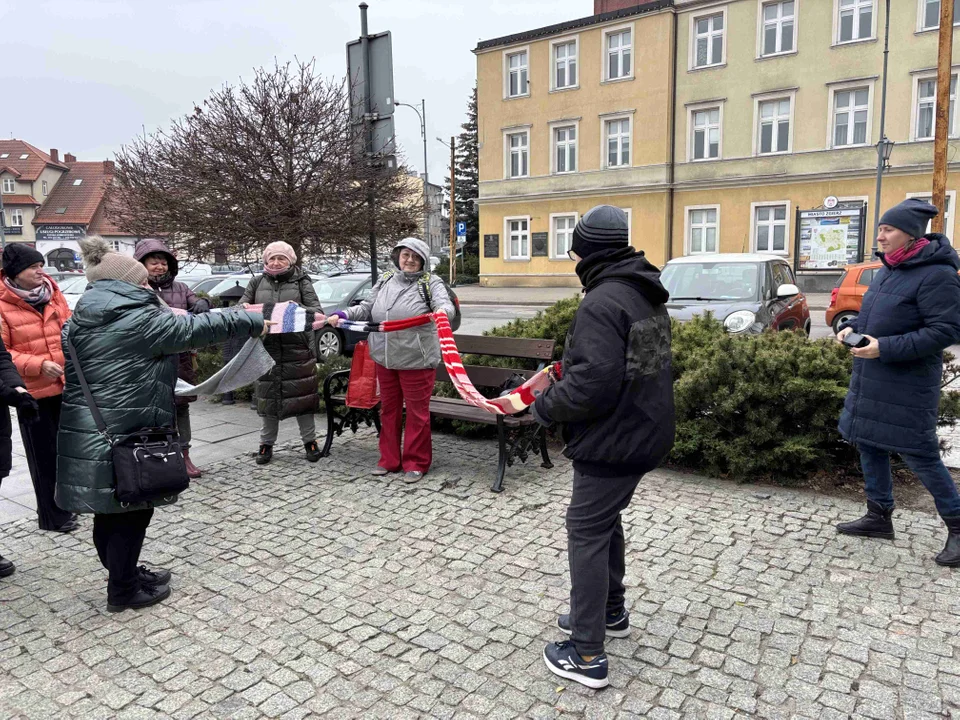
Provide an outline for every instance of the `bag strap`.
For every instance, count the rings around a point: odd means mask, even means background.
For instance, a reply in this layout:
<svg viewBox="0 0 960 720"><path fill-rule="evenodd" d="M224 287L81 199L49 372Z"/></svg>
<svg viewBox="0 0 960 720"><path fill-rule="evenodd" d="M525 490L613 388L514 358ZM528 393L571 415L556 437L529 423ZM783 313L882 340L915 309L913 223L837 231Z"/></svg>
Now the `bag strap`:
<svg viewBox="0 0 960 720"><path fill-rule="evenodd" d="M429 272L425 272L418 280L418 283L422 298L429 309L432 311L432 291L430 286L431 276Z"/></svg>
<svg viewBox="0 0 960 720"><path fill-rule="evenodd" d="M72 341L68 331L66 341L68 352L78 377L83 394L93 416L98 432L106 439L110 442L106 424L96 404L82 370Z"/></svg>

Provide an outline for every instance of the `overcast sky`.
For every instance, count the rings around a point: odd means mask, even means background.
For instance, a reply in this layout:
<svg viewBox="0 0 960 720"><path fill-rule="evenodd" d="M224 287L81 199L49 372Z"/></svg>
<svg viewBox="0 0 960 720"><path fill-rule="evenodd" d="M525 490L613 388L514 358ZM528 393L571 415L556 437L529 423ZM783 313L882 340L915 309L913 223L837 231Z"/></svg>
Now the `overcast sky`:
<svg viewBox="0 0 960 720"><path fill-rule="evenodd" d="M0 0L0 32L3 60L0 64L0 137L17 137L48 151L52 146L84 160L106 159L137 134L167 127L172 119L185 114L222 84L251 78L253 68L289 60L315 58L321 75L345 76L345 43L359 36L359 0ZM428 147L431 182L439 182L447 171L449 151L435 139L459 134L468 97L475 80L476 42L593 14L593 0L368 0L370 32L392 31L396 100L415 104L426 98ZM418 118L412 109L399 107L396 113L397 136L410 166L422 171L422 145Z"/></svg>

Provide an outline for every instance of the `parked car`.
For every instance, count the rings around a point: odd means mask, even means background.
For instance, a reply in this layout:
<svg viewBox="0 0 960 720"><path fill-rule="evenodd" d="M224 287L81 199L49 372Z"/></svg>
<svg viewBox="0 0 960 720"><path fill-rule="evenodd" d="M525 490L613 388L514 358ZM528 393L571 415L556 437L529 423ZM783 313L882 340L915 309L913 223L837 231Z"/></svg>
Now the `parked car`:
<svg viewBox="0 0 960 720"><path fill-rule="evenodd" d="M354 273L343 274L320 278L314 281L314 286L324 313L329 314L358 304L372 293L372 283L370 274ZM316 333L317 357L321 359L352 352L357 342L366 339L367 334L326 326Z"/></svg>
<svg viewBox="0 0 960 720"><path fill-rule="evenodd" d="M782 257L759 254L713 254L682 257L669 261L663 269L661 280L671 296L667 306L670 316L680 321L690 320L695 315L709 312L722 321L729 333L756 333L766 329L783 330L803 330L808 336L812 325L806 297L797 286L792 269Z"/></svg>
<svg viewBox="0 0 960 720"><path fill-rule="evenodd" d="M176 280L185 284L188 288L193 289L196 285L205 280L208 280L215 276L209 275L178 275ZM217 276L222 280L223 276Z"/></svg>
<svg viewBox="0 0 960 720"><path fill-rule="evenodd" d="M230 288L238 286L245 288L246 286L254 276L250 274L238 274L229 276L215 275L204 279L197 283L191 288L194 293L204 293L212 299L218 298L220 294Z"/></svg>
<svg viewBox="0 0 960 720"><path fill-rule="evenodd" d="M863 297L877 272L882 266L882 262L875 261L850 265L845 268L831 294L830 302L825 314L826 323L837 333L841 325L857 317L861 308Z"/></svg>
<svg viewBox="0 0 960 720"><path fill-rule="evenodd" d="M74 274L70 275L65 275L56 281L63 294L69 308L73 311L81 296L89 284L84 274Z"/></svg>

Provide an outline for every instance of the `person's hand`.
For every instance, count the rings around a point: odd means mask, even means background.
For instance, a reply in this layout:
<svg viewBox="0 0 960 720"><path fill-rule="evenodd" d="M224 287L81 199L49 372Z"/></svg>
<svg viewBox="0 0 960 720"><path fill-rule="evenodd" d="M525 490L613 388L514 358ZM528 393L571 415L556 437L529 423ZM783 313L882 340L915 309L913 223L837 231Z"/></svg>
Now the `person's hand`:
<svg viewBox="0 0 960 720"><path fill-rule="evenodd" d="M263 328L261 333L261 337L266 336L269 332L270 327L277 324L275 321L264 320Z"/></svg>
<svg viewBox="0 0 960 720"><path fill-rule="evenodd" d="M441 308L435 311L438 314L442 314L446 316L447 314L446 310L445 310Z"/></svg>
<svg viewBox="0 0 960 720"><path fill-rule="evenodd" d="M240 307L242 307L243 309L247 309L251 306L250 305L249 303L240 303Z"/></svg>
<svg viewBox="0 0 960 720"><path fill-rule="evenodd" d="M329 315L326 320L329 325L336 328L339 324L341 319L338 315Z"/></svg>
<svg viewBox="0 0 960 720"><path fill-rule="evenodd" d="M869 344L860 348L852 348L851 353L856 357L862 359L875 359L880 357L880 350L879 341L875 338L868 335L863 336L869 340Z"/></svg>
<svg viewBox="0 0 960 720"><path fill-rule="evenodd" d="M53 379L58 378L63 375L63 368L58 364L48 360L43 360L41 367L41 374L46 377Z"/></svg>
<svg viewBox="0 0 960 720"><path fill-rule="evenodd" d="M849 334L853 332L853 327L847 327L842 330L836 335L836 340L841 343Z"/></svg>
<svg viewBox="0 0 960 720"><path fill-rule="evenodd" d="M18 417L28 424L32 424L39 420L40 412L38 403L32 396L27 393L23 393L19 395L19 400L16 405L18 412Z"/></svg>

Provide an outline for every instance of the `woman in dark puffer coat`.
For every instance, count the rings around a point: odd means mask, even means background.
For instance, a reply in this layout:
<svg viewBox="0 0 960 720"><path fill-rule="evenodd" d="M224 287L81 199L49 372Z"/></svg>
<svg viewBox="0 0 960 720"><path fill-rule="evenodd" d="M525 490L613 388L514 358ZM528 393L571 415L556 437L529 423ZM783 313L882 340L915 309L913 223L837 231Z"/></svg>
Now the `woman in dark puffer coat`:
<svg viewBox="0 0 960 720"><path fill-rule="evenodd" d="M142 263L148 271L148 283L168 306L184 310L197 314L207 312L210 308L209 301L198 297L184 283L176 281L180 266L176 258L163 242L157 239L146 239L139 242L135 249L134 258ZM189 404L197 399L195 395L190 397L176 397L176 406L177 426L181 441L186 468L190 478L198 478L202 476L201 470L194 465L189 455L190 442L192 437L189 408ZM178 377L191 385L197 384L197 375L194 365L195 352L186 352L179 355Z"/></svg>
<svg viewBox="0 0 960 720"><path fill-rule="evenodd" d="M268 335L264 340L264 345L276 363L274 368L256 382L257 410L262 419L261 442L256 462L262 465L271 462L273 447L278 437L280 420L296 416L308 461L317 462L321 457L316 441L315 414L319 407L319 396L317 390L316 359L313 330L305 332ZM318 297L309 276L295 265L297 258L294 249L286 242L275 242L268 245L263 254L264 274L250 281L241 300L241 304L272 304L289 301L316 312L322 312Z"/></svg>
<svg viewBox="0 0 960 720"><path fill-rule="evenodd" d="M87 277L92 284L79 301L63 333L74 345L79 363L110 434L122 436L144 427L173 426L175 419L174 389L177 379L176 354L225 341L234 334L253 338L263 332L264 318L250 313L179 316L172 313L148 285L146 268L131 257L110 251L100 238L82 240L81 245ZM148 570L137 562L154 507L175 502L176 496L159 501L124 505L116 500L111 448L98 430L79 383L76 369L68 354L65 371L66 382L57 448L57 470L56 503L65 510L94 514L93 539L101 562L109 572L107 609L112 612L149 606L169 597L171 573L166 570Z"/></svg>
<svg viewBox="0 0 960 720"><path fill-rule="evenodd" d="M922 200L910 199L887 211L880 221L878 239L882 264L864 297L860 315L838 332L839 341L854 332L864 335L869 344L851 351L856 359L840 425L842 436L859 448L867 498L867 514L859 520L837 525L838 533L892 539L894 530L891 517L894 505L889 453L898 452L932 495L949 532L945 548L935 559L940 566L960 566L960 495L951 476L940 458L937 428L942 377L943 350L960 340L960 259L943 234L924 234L929 220L938 214L938 209Z"/></svg>

